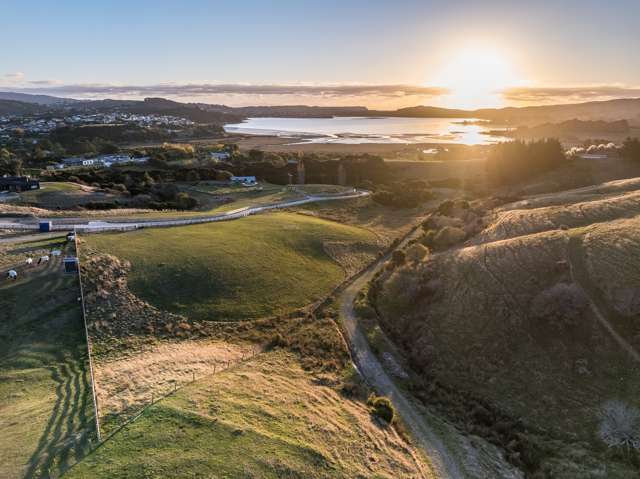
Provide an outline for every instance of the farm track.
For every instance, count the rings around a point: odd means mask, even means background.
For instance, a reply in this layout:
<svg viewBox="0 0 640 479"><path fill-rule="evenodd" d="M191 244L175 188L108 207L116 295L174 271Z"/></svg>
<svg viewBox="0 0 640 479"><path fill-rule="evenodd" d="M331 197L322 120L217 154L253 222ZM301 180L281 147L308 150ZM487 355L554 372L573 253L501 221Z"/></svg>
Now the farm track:
<svg viewBox="0 0 640 479"><path fill-rule="evenodd" d="M356 296L390 257L390 254L380 259L348 284L338 297L340 316L355 365L363 377L377 392L390 398L420 448L428 459L432 477L457 479L467 477L460 469L457 462L450 454L438 435L425 421L421 413L411 399L402 392L387 373L378 359L371 349L364 333L358 322L353 306ZM402 248L414 235L417 230L413 229L397 247Z"/></svg>

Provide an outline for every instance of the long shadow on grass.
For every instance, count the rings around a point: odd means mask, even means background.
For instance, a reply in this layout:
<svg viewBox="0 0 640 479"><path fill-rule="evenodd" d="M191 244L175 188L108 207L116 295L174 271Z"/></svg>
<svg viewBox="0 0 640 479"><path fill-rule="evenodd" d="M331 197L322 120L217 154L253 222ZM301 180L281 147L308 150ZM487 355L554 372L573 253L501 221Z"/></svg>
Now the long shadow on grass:
<svg viewBox="0 0 640 479"><path fill-rule="evenodd" d="M64 398L62 393L64 386L64 382L57 367L48 367L52 380L58 383L55 390L56 400L49 419L45 428L38 442L38 444L28 461L29 466L25 474L24 478L34 478L41 477L42 473L40 466L41 458L42 454L49 449L50 445L48 439L49 434L55 424Z"/></svg>

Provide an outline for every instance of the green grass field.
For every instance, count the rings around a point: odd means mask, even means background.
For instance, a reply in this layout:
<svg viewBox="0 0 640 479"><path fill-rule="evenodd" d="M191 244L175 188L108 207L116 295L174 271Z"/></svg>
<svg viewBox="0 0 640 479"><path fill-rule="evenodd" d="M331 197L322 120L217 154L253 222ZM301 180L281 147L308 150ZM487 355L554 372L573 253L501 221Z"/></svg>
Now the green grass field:
<svg viewBox="0 0 640 479"><path fill-rule="evenodd" d="M348 399L329 386L320 385L298 365L295 356L279 352L261 355L235 368L195 382L148 409L139 419L127 426L68 473L67 478L158 478L163 477L200 478L353 478L432 477L418 473L428 467L411 456L411 449L392 428L383 428L373 421L364 403Z"/></svg>
<svg viewBox="0 0 640 479"><path fill-rule="evenodd" d="M274 213L249 217L235 221L165 229L149 229L128 233L90 235L84 236L88 249L101 253L108 253L132 262L132 269L129 275L129 287L138 296L156 306L169 311L188 315L194 319L219 321L250 319L285 313L318 299L344 278L344 270L324 252L323 243L329 241L375 242L375 234L363 229L311 217L289 213Z"/></svg>
<svg viewBox="0 0 640 479"><path fill-rule="evenodd" d="M78 298L77 277L64 275L59 259L44 267L35 267L28 273L20 272L19 280L15 282L0 278L0 477L56 477L70 465L82 457L94 433L90 378L88 371L85 339ZM6 265L14 257L16 264L22 263L22 258L27 251L38 253L61 247L58 239L41 242L23 243L2 253Z"/></svg>

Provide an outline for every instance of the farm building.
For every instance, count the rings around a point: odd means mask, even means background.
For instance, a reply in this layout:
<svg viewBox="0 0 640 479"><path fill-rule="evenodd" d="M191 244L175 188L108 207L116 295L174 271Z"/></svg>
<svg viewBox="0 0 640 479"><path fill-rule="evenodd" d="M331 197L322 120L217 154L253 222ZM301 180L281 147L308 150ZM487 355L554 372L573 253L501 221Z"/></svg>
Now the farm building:
<svg viewBox="0 0 640 479"><path fill-rule="evenodd" d="M0 191L12 191L19 192L29 190L38 189L40 188L40 184L39 180L32 179L26 176L4 176L0 178Z"/></svg>

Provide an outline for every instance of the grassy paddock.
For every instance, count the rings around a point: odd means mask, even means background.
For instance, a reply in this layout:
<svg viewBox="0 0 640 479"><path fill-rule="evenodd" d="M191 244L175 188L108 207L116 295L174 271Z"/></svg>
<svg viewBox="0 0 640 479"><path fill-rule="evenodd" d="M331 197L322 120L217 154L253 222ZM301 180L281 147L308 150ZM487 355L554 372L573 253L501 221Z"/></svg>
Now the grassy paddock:
<svg viewBox="0 0 640 479"><path fill-rule="evenodd" d="M276 213L249 217L237 221L164 229L150 229L127 233L92 235L84 237L88 250L115 255L132 263L132 269L129 275L129 288L143 299L160 308L189 316L194 319L219 321L249 319L287 313L320 298L344 278L344 270L325 253L324 243L330 241L375 243L375 236L367 230L320 219L289 213Z"/></svg>
<svg viewBox="0 0 640 479"><path fill-rule="evenodd" d="M79 305L77 282L74 276L64 276L59 260L54 260L45 267L34 267L28 272L21 272L17 282L0 278L0 432L0 477L56 477L70 465L82 457L93 434L93 411L84 333ZM0 256L7 263L20 263L25 254L42 253L61 246L57 239L8 247Z"/></svg>

